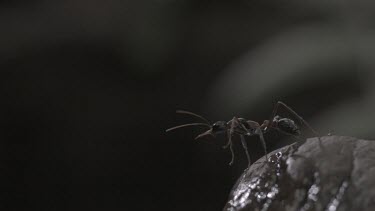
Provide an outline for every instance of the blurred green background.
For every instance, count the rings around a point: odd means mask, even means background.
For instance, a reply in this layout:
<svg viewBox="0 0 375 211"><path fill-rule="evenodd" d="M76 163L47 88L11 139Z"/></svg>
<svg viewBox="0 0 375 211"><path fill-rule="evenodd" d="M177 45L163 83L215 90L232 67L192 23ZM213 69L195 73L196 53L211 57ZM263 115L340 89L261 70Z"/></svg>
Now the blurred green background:
<svg viewBox="0 0 375 211"><path fill-rule="evenodd" d="M231 187L246 166L246 159L239 143L235 143L236 157L234 166L229 167L230 153L222 148L226 138L194 140L195 135L203 131L199 128L186 128L166 134L165 129L179 124L196 121L189 117L176 115L175 109L186 109L203 115L212 121L231 119L234 115L257 121L268 119L275 103L281 99L295 110L323 135L329 133L371 139L375 137L373 126L375 98L374 76L375 58L374 2L370 1L311 1L284 0L194 1L190 0L104 1L67 0L63 1L8 1L0 1L0 72L2 104L1 120L0 159L1 178L0 203L1 210L218 210L224 206ZM257 137L248 138L251 157L254 161L262 155L262 149ZM289 143L277 135L267 137L267 147L271 150Z"/></svg>

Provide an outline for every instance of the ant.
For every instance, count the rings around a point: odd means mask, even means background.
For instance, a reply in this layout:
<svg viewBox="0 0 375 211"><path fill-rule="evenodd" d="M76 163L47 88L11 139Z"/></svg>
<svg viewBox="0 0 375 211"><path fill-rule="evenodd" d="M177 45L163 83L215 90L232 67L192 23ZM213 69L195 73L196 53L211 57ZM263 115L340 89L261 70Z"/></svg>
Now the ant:
<svg viewBox="0 0 375 211"><path fill-rule="evenodd" d="M240 136L241 142L243 147L245 151L248 162L248 166L250 167L251 161L246 142L245 141L245 136L259 136L261 142L263 146L266 160L268 161L266 143L263 134L269 131L271 128L276 130L283 134L291 136L298 138L301 134L300 129L296 123L292 119L280 117L277 113L280 106L283 107L295 117L299 120L301 125L304 125L316 135L318 134L307 122L292 109L284 103L278 100L273 110L271 118L268 120L264 120L262 124L259 124L258 122L241 118L234 117L228 121L218 121L212 124L208 120L201 116L192 112L180 110L177 110L176 113L185 114L197 117L204 121L206 123L193 123L185 124L173 127L166 130L168 132L180 128L190 126L206 126L210 129L198 135L195 139L198 139L205 136L210 135L214 137L218 134L222 133L226 133L228 137L228 142L223 148L225 149L229 147L232 157L229 165L232 165L234 161L234 154L233 147L232 136L236 134Z"/></svg>

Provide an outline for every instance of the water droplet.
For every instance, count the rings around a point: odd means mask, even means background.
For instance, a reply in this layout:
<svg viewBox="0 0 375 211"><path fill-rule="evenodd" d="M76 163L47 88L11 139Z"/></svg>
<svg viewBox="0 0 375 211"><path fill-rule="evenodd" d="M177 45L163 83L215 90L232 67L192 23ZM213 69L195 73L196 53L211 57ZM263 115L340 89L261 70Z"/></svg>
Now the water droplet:
<svg viewBox="0 0 375 211"><path fill-rule="evenodd" d="M255 189L256 188L256 184L253 183L248 186L252 189Z"/></svg>
<svg viewBox="0 0 375 211"><path fill-rule="evenodd" d="M275 193L274 192L270 192L267 194L267 198L273 199L275 197Z"/></svg>
<svg viewBox="0 0 375 211"><path fill-rule="evenodd" d="M274 163L276 162L271 158L273 157L269 157L268 160L269 162Z"/></svg>
<svg viewBox="0 0 375 211"><path fill-rule="evenodd" d="M263 211L267 211L270 206L272 202L271 198L270 200L269 198L264 204L262 209L260 210Z"/></svg>
<svg viewBox="0 0 375 211"><path fill-rule="evenodd" d="M258 192L256 195L258 202L259 202L265 199L267 196L264 192Z"/></svg>
<svg viewBox="0 0 375 211"><path fill-rule="evenodd" d="M255 189L260 182L260 179L257 177L256 177L251 180L249 185L247 186L251 189Z"/></svg>
<svg viewBox="0 0 375 211"><path fill-rule="evenodd" d="M346 189L349 185L348 181L344 181L337 192L336 196L332 199L328 206L328 211L336 211L344 195Z"/></svg>
<svg viewBox="0 0 375 211"><path fill-rule="evenodd" d="M267 198L273 199L279 192L279 190L277 186L273 186L271 189L271 191L267 194Z"/></svg>
<svg viewBox="0 0 375 211"><path fill-rule="evenodd" d="M308 198L314 201L317 201L318 197L317 196L318 192L319 194L320 188L315 184L311 186L308 192Z"/></svg>

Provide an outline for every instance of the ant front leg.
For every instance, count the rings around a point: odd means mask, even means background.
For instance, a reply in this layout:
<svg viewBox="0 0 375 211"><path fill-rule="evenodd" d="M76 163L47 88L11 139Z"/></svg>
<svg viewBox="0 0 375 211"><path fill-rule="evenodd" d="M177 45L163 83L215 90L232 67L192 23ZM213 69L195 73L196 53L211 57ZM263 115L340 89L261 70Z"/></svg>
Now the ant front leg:
<svg viewBox="0 0 375 211"><path fill-rule="evenodd" d="M248 167L250 167L251 163L250 155L249 154L247 144L245 138L243 134L240 135L242 145L246 154L246 155L248 162ZM245 125L241 123L237 117L234 117L233 120L235 120L239 126L246 131L246 135L250 135L251 134L249 130L245 127Z"/></svg>
<svg viewBox="0 0 375 211"><path fill-rule="evenodd" d="M242 134L240 134L240 135L242 146L245 151L248 164L248 168L251 164L251 161L249 153L249 150L247 148L247 144L245 138L246 137ZM250 135L251 134L249 130L244 126L246 125L243 125L237 117L233 117L233 120L231 121L235 121L237 124L239 126L244 130L246 131L246 135Z"/></svg>
<svg viewBox="0 0 375 211"><path fill-rule="evenodd" d="M222 148L227 149L225 148L229 147L231 154L231 160L229 164L230 165L232 165L234 161L234 155L233 144L231 138L232 138L232 134L229 129L228 131L227 129L228 143Z"/></svg>
<svg viewBox="0 0 375 211"><path fill-rule="evenodd" d="M245 151L247 157L248 163L248 167L250 167L251 163L251 161L247 146L247 143L246 143L244 135L240 135L242 145Z"/></svg>
<svg viewBox="0 0 375 211"><path fill-rule="evenodd" d="M228 141L226 145L222 147L225 149L229 147L230 148L231 154L232 157L230 162L229 165L232 165L234 161L234 153L232 140L232 136L234 132L235 122L236 124L235 118L235 116L230 122L230 127L226 132L228 137Z"/></svg>
<svg viewBox="0 0 375 211"><path fill-rule="evenodd" d="M228 143L222 148L226 148L229 147L232 155L231 163L230 161L229 165L232 165L234 160L234 155L233 146L232 137L235 132L235 127L239 126L240 127L245 130L247 134L250 134L250 131L241 123L237 117L232 117L234 118L230 121L230 127L227 131L228 139ZM244 135L241 134L240 136L242 145L245 151L247 158L249 167L251 165L251 161L247 146L244 136Z"/></svg>
<svg viewBox="0 0 375 211"><path fill-rule="evenodd" d="M227 123L230 123L230 127L229 130L228 128L226 132L228 137L228 141L226 145L222 147L225 149L228 148L231 144L232 143L231 139L233 132L234 134L234 129L235 125L234 118Z"/></svg>
<svg viewBox="0 0 375 211"><path fill-rule="evenodd" d="M265 157L267 163L268 160L268 154L266 146L266 144L263 134L262 129L263 128L260 127L256 128L255 133L256 134L258 135L260 139L264 149Z"/></svg>

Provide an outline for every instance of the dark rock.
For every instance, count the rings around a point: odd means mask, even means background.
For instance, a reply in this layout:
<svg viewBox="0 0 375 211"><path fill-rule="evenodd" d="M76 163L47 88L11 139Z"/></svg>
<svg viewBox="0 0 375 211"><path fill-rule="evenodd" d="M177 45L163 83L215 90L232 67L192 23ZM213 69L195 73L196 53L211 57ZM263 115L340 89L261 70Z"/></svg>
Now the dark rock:
<svg viewBox="0 0 375 211"><path fill-rule="evenodd" d="M229 211L238 210L281 211L285 210L292 211L297 210L301 211L314 210L321 211L368 210L375 210L375 142L351 137L335 136L327 136L319 138L313 138L284 147L269 154L269 162L265 162L265 156L245 170L230 193L229 199L224 209Z"/></svg>

